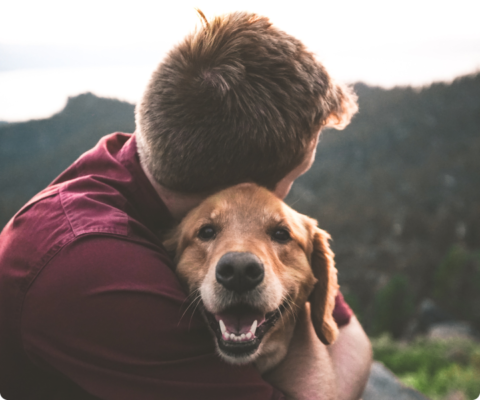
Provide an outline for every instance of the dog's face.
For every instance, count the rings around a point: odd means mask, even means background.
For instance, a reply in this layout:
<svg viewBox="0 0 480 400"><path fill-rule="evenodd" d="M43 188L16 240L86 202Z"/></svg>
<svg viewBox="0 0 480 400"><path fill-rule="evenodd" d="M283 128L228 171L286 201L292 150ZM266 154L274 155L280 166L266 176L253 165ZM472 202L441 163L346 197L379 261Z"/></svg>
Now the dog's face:
<svg viewBox="0 0 480 400"><path fill-rule="evenodd" d="M203 312L214 334L219 354L228 362L239 364L255 361L264 372L281 360L285 354L293 332L295 316L307 300L311 302L312 318L317 335L326 345L334 341L338 331L332 316L335 296L338 288L332 253L328 245L329 235L316 227L316 221L294 211L268 191L253 184L242 184L222 191L210 197L189 213L165 244L166 248L175 253L178 274L194 299L201 300Z"/></svg>

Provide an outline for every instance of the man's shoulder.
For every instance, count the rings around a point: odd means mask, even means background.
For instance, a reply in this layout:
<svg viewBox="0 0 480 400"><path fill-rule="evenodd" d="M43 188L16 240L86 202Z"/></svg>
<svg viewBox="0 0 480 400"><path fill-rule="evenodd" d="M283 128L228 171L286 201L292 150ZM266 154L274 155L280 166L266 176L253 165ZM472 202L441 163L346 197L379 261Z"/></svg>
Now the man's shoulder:
<svg viewBox="0 0 480 400"><path fill-rule="evenodd" d="M129 217L127 213L127 200L123 194L108 183L97 180L89 176L85 176L72 181L66 182L61 185L58 190L58 194L63 213L68 222L75 237L86 234L99 233L123 236L128 236L128 229Z"/></svg>
<svg viewBox="0 0 480 400"><path fill-rule="evenodd" d="M81 235L90 234L109 234L127 237L129 220L126 210L126 200L120 193L105 185L97 182L89 177L84 177L69 181L50 186L35 196L20 209L6 226L2 236L19 239L24 243L31 240L37 241L44 237L45 245L49 246L70 241Z"/></svg>
<svg viewBox="0 0 480 400"><path fill-rule="evenodd" d="M85 199L88 195L73 196L67 184L56 184L47 188L32 198L9 222L5 227L0 237L0 263L2 267L0 274L0 288L15 281L14 287L24 288L20 291L24 293L49 262L53 259L65 248L73 244L80 238L97 234L111 236L118 240L127 239L128 227L128 218L125 212L108 204L108 200L101 202L94 199ZM19 292L11 295L17 296Z"/></svg>
<svg viewBox="0 0 480 400"><path fill-rule="evenodd" d="M136 198L144 198L135 175L127 165L135 156L135 145L128 139L132 136L111 135L102 139L96 147L82 156L58 177L51 185L35 196L12 218L1 233L0 248L0 260L9 270L21 268L23 272L14 276L28 278L28 282L66 245L84 236L99 235L109 236L121 241L131 241L138 242L161 249L160 240L139 210L142 204Z"/></svg>
<svg viewBox="0 0 480 400"><path fill-rule="evenodd" d="M118 133L103 137L96 146L82 156L54 181L54 186L57 186L60 205L74 236L92 233L103 233L124 236L128 235L127 195L132 189L127 182L133 181L131 173L124 165L122 158L128 139L132 136Z"/></svg>

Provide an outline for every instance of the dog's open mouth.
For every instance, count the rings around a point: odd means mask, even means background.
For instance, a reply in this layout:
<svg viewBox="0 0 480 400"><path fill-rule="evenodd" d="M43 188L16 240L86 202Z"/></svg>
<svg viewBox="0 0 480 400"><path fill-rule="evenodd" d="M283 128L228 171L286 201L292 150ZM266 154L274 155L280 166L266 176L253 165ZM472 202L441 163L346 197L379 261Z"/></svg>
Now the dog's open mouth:
<svg viewBox="0 0 480 400"><path fill-rule="evenodd" d="M217 338L219 347L222 352L233 357L242 357L251 355L257 350L265 334L273 327L280 317L283 305L274 311L266 314L248 305L241 304L230 307L217 314L212 314L205 310L205 314L211 327Z"/></svg>

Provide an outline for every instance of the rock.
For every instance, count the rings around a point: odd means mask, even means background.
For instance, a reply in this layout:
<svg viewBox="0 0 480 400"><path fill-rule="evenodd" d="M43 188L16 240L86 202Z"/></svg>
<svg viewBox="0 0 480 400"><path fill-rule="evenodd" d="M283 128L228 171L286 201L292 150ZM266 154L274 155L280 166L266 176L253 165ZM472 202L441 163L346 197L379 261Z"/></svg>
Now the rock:
<svg viewBox="0 0 480 400"><path fill-rule="evenodd" d="M407 338L411 339L417 335L422 334L426 334L432 326L443 323L452 321L454 319L441 309L430 299L424 299L421 303L418 309L415 317L408 327L406 334Z"/></svg>
<svg viewBox="0 0 480 400"><path fill-rule="evenodd" d="M465 339L474 340L476 337L476 335L470 324L466 322L454 321L450 321L437 324L431 326L427 333L427 337L434 340L461 339Z"/></svg>
<svg viewBox="0 0 480 400"><path fill-rule="evenodd" d="M427 400L429 399L419 392L402 384L394 374L380 362L374 361L372 365L370 376L361 400Z"/></svg>
<svg viewBox="0 0 480 400"><path fill-rule="evenodd" d="M453 318L447 313L439 307L430 299L424 299L421 303L415 317L410 323L406 330L405 340L413 340L416 336L421 335L433 340L464 339L474 340L480 338L480 336L468 322L458 321Z"/></svg>
<svg viewBox="0 0 480 400"><path fill-rule="evenodd" d="M466 396L463 392L459 391L455 391L449 394L448 394L445 400L468 400Z"/></svg>

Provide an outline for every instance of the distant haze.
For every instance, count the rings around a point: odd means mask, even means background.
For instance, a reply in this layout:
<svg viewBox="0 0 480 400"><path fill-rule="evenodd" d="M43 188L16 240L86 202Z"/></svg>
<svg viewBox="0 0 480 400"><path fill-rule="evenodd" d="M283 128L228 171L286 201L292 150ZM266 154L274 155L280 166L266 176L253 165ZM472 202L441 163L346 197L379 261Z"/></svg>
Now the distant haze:
<svg viewBox="0 0 480 400"><path fill-rule="evenodd" d="M233 10L249 10L268 16L274 24L302 40L319 57L334 78L348 82L362 81L370 84L391 87L397 85L426 85L434 81L451 81L454 77L480 70L480 31L477 18L480 13L480 2L472 0L459 0L454 3L450 2L429 0L382 1L378 0L356 1L315 2L297 1L283 7L274 1L211 1L153 2L145 0L122 2L85 0L81 3L65 2L54 0L35 1L18 0L0 6L3 21L0 25L0 120L15 121L46 117L60 110L65 104L67 97L90 91L99 95L137 102L152 71L168 50L199 22L193 7L201 8L208 17Z"/></svg>

